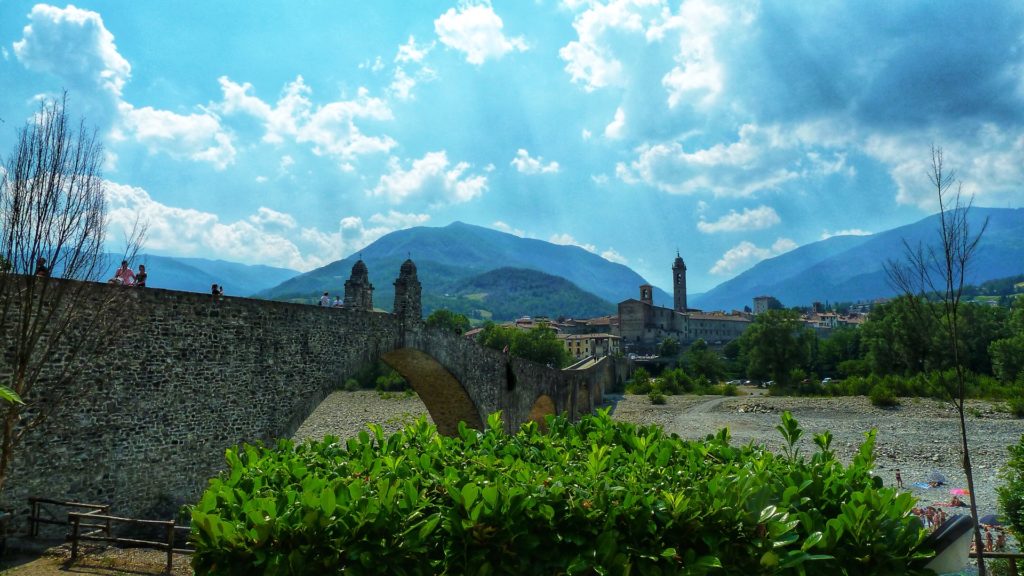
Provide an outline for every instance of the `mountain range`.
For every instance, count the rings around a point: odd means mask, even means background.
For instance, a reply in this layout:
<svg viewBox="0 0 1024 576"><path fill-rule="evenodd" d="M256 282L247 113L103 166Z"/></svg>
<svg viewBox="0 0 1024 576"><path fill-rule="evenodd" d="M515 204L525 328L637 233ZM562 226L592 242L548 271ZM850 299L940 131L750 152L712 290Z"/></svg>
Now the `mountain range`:
<svg viewBox="0 0 1024 576"><path fill-rule="evenodd" d="M580 289L608 303L615 303L638 294L638 288L647 281L627 266L609 261L580 247L554 244L459 222L443 227L416 227L390 233L349 257L297 276L273 288L259 293L258 297L309 302L324 291L341 295L354 263L362 258L368 269L371 283L375 286L374 301L376 308L390 309L393 302L393 284L402 263L410 257L415 263L423 291L424 314L428 314L438 304L454 297L471 295L473 282L482 282L493 288L493 279L479 275L501 269L530 270L563 278ZM659 303L671 303L671 296L656 288L655 297ZM524 309L502 319L507 319L522 315L542 315L537 311ZM607 310L601 304L590 312L608 313L615 309L610 304ZM528 291L521 296L529 300L534 298ZM517 273L526 285L525 277Z"/></svg>
<svg viewBox="0 0 1024 576"><path fill-rule="evenodd" d="M196 292L209 292L213 283L223 287L226 295L241 296L249 296L277 285L300 273L296 270L260 265L249 265L226 261L197 258L183 258L145 254L139 254L132 261L132 266L137 272L139 263L145 265L147 270L147 287ZM103 278L112 278L121 260L121 256L116 254L107 254L107 271Z"/></svg>
<svg viewBox="0 0 1024 576"><path fill-rule="evenodd" d="M785 306L808 305L814 301L861 301L896 295L896 290L889 285L884 267L887 261L902 259L905 253L904 240L910 247L935 246L938 242L938 215L933 215L911 224L866 236L837 236L800 247L784 254L761 262L750 269L704 293L690 298L691 305L708 310L740 308L751 305L753 297L763 295L777 297ZM1024 208L1008 209L973 207L969 213L970 230L980 231L987 220L987 226L966 274L966 284L975 284L1024 272Z"/></svg>
<svg viewBox="0 0 1024 576"><path fill-rule="evenodd" d="M479 319L507 320L523 315L582 318L614 313L616 303L636 296L645 279L625 265L610 262L579 247L554 244L455 221L446 227L419 227L393 232L346 258L305 273L266 266L252 266L217 260L144 255L134 261L148 265L150 287L206 292L213 283L226 286L227 294L312 303L325 291L341 296L354 264L361 258L368 266L376 307L389 311L393 302L393 283L404 260L413 258L423 287L424 314L443 307ZM754 296L775 296L786 306L807 305L814 301L861 301L895 295L883 269L886 261L903 257L905 240L911 246L934 244L937 240L937 214L905 226L865 236L837 236L805 245L761 263L703 294L689 294L689 305L705 310L732 310L751 305ZM987 221L987 227L968 271L967 282L972 284L1024 273L1024 208L1008 209L973 207L969 222L976 231ZM670 307L672 299L665 291L655 287L654 303Z"/></svg>

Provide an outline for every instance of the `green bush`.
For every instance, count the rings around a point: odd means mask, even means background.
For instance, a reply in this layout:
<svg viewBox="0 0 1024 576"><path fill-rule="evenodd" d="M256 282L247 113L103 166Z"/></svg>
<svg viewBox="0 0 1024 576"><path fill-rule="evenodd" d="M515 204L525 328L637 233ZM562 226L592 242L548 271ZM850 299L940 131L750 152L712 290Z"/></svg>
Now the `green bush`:
<svg viewBox="0 0 1024 576"><path fill-rule="evenodd" d="M1024 541L1024 435L1022 435L1019 444L1008 446L1010 458L999 474L1004 483L997 487L997 496L1001 515L1005 518L1010 529L1019 541Z"/></svg>
<svg viewBox="0 0 1024 576"><path fill-rule="evenodd" d="M1024 418L1024 398L1017 397L1008 401L1007 405L1009 412L1018 418Z"/></svg>
<svg viewBox="0 0 1024 576"><path fill-rule="evenodd" d="M658 405L663 405L667 402L666 397L662 392L657 389L654 389L649 392L648 397L651 404Z"/></svg>
<svg viewBox="0 0 1024 576"><path fill-rule="evenodd" d="M879 407L893 407L899 405L899 400L890 388L884 384L877 384L870 390L869 398L872 405Z"/></svg>
<svg viewBox="0 0 1024 576"><path fill-rule="evenodd" d="M531 422L514 434L505 434L499 415L490 415L484 432L461 427L456 437L442 437L423 419L388 437L376 424L343 443L331 438L298 446L283 440L274 448L248 445L226 451L227 469L212 481L191 512L195 573L252 576L259 574L693 574L926 574L916 566L930 555L919 548L927 533L910 513L915 503L912 495L887 488L872 473L875 436L873 430L847 466L833 454L827 432L814 437L818 449L808 460L794 448L803 432L787 412L780 427L788 447L783 455L753 444L731 446L727 429L700 442L666 435L660 427L615 423L604 411L573 424L560 417L549 419L547 434Z"/></svg>

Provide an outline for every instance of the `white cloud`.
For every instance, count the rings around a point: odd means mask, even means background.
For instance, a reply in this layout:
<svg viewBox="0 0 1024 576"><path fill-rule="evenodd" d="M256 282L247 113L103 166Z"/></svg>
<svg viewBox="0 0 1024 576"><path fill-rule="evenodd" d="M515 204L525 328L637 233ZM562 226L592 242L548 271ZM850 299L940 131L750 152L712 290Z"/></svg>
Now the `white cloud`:
<svg viewBox="0 0 1024 576"><path fill-rule="evenodd" d="M75 101L81 102L90 121L110 130L110 142L115 145L120 142L129 141L141 144L151 153L164 152L173 158L208 163L221 170L234 162L236 153L231 134L225 130L216 116L205 109L199 113L181 114L148 106L138 107L122 99L123 88L131 76L131 65L118 52L113 35L105 26L100 14L69 5L64 9L37 3L29 15L29 24L23 29L23 38L13 44L15 55L27 69L56 75L72 91Z"/></svg>
<svg viewBox="0 0 1024 576"><path fill-rule="evenodd" d="M287 174L295 162L293 156L286 154L281 157L279 164L279 172L282 174Z"/></svg>
<svg viewBox="0 0 1024 576"><path fill-rule="evenodd" d="M955 175L956 179L963 184L963 194L987 205L1010 205L1024 202L1024 189L1020 186L1024 178L1024 130L987 123L969 132L953 133L930 131L923 133L915 131L890 135L877 134L868 138L864 146L866 153L887 166L891 177L896 184L896 200L899 204L914 205L927 212L938 211L937 194L927 177L931 170L930 142L941 143L944 154L944 171Z"/></svg>
<svg viewBox="0 0 1024 576"><path fill-rule="evenodd" d="M582 129L581 134L582 140L586 141L590 140L592 137L592 133L590 130L586 129Z"/></svg>
<svg viewBox="0 0 1024 576"><path fill-rule="evenodd" d="M193 209L172 207L153 200L144 189L105 181L110 211L109 242L115 243L138 221L148 224L146 249L178 255L222 258L230 261L278 266L305 271L324 265L362 248L390 232L426 223L431 216L424 214L403 213L395 211L373 214L366 225L361 217L351 216L340 219L336 231L325 231L310 227L301 227L292 215L261 206L256 213L245 219L229 223L221 222L217 215Z"/></svg>
<svg viewBox="0 0 1024 576"><path fill-rule="evenodd" d="M390 136L367 136L355 123L363 119L380 121L393 120L392 111L384 100L370 96L366 88L358 88L356 99L336 101L314 106L310 98L311 90L300 76L286 86L276 104L272 106L250 93L253 88L250 83L239 84L222 75L219 79L224 98L214 108L225 115L246 114L263 121L264 130L263 142L282 143L286 138L298 143L311 143L314 154L330 156L339 159L343 169L351 169L351 161L363 155L388 152L397 144Z"/></svg>
<svg viewBox="0 0 1024 576"><path fill-rule="evenodd" d="M0 46L0 55L2 55L3 59L3 60L8 61L9 59L9 54L8 50L4 47Z"/></svg>
<svg viewBox="0 0 1024 576"><path fill-rule="evenodd" d="M559 234L552 234L548 241L555 244L576 246L584 249L591 253L598 254L603 258L611 262L627 264L628 260L613 248L609 248L604 251L599 253L597 247L593 244L580 242L574 238L571 234L565 233ZM523 236L522 233L517 235Z"/></svg>
<svg viewBox="0 0 1024 576"><path fill-rule="evenodd" d="M130 138L146 147L151 153L162 152L176 158L211 163L217 170L222 170L235 161L236 151L231 137L223 128L218 118L208 113L196 113L185 115L149 107L135 108L126 102L119 106L121 122L112 135L115 140Z"/></svg>
<svg viewBox="0 0 1024 576"><path fill-rule="evenodd" d="M623 256L616 251L612 247L600 254L603 258L611 262L623 264L628 264L628 259Z"/></svg>
<svg viewBox="0 0 1024 576"><path fill-rule="evenodd" d="M492 225L495 229L511 234L521 237L527 237L523 230L514 228L502 221L495 221Z"/></svg>
<svg viewBox="0 0 1024 576"><path fill-rule="evenodd" d="M745 208L741 214L732 210L726 215L713 222L707 222L702 219L697 225L698 230L704 233L710 233L755 230L768 228L782 222L773 208L766 206L760 206L753 209Z"/></svg>
<svg viewBox="0 0 1024 576"><path fill-rule="evenodd" d="M28 69L58 75L70 84L69 88L97 89L116 98L120 97L124 85L130 77L132 67L118 52L113 35L105 27L100 14L70 5L63 9L44 4L36 4L29 15L29 24L24 27L22 39L13 43L14 52L18 60Z"/></svg>
<svg viewBox="0 0 1024 576"><path fill-rule="evenodd" d="M503 31L503 22L488 3L487 4L462 5L457 9L451 8L434 21L435 32L442 43L449 47L465 53L467 62L478 65L482 64L488 59L497 59L512 51L525 51L527 46L523 37L506 37Z"/></svg>
<svg viewBox="0 0 1024 576"><path fill-rule="evenodd" d="M651 30L649 34L660 35L667 29L678 28L679 43L675 66L662 79L662 84L668 93L668 106L673 109L684 102L691 93L697 94L696 105L707 106L713 103L724 89L724 76L723 67L716 57L715 39L723 27L741 17L730 12L727 6L718 5L706 0L693 0L682 4L678 15L672 17L664 26Z"/></svg>
<svg viewBox="0 0 1024 576"><path fill-rule="evenodd" d="M284 229L293 229L297 227L297 222L290 214L279 212L266 207L260 207L255 215L249 217L249 221L256 225L263 227L274 226Z"/></svg>
<svg viewBox="0 0 1024 576"><path fill-rule="evenodd" d="M224 223L214 214L193 209L172 207L153 200L144 189L110 182L106 182L110 212L109 217L108 240L115 243L137 220L148 225L146 243L146 249L166 252L181 256L216 257L238 262L263 264L286 267L304 271L323 265L340 257L340 236L336 234L334 240L323 244L307 245L305 254L292 238L284 236L282 232L294 228L295 224L289 215L264 208L246 220ZM320 233L320 240L331 237Z"/></svg>
<svg viewBox="0 0 1024 576"><path fill-rule="evenodd" d="M603 174L591 175L591 179L593 183L599 186L604 186L608 184L609 180L609 175L601 173Z"/></svg>
<svg viewBox="0 0 1024 576"><path fill-rule="evenodd" d="M587 92L609 86L620 86L626 83L625 68L620 60L616 57L613 37L632 34L643 38L646 20L659 17L662 11L662 0L611 0L606 3L594 2L584 3L580 2L564 3L568 8L575 10L586 5L586 10L576 16L573 23L578 38L559 49L559 55L566 63L565 70L574 82L582 84Z"/></svg>
<svg viewBox="0 0 1024 576"><path fill-rule="evenodd" d="M384 197L394 205L413 200L421 200L431 205L454 204L467 202L482 195L488 188L487 176L469 174L470 164L466 162L460 162L451 167L445 151L426 153L423 158L413 160L409 168L404 168L399 160L393 157L389 160L389 172L381 176L376 186L367 193L374 197Z"/></svg>
<svg viewBox="0 0 1024 576"><path fill-rule="evenodd" d="M521 173L531 175L536 174L553 173L557 173L560 168L558 162L554 161L544 164L542 157L531 157L526 149L518 149L516 156L510 163Z"/></svg>
<svg viewBox="0 0 1024 576"><path fill-rule="evenodd" d="M620 105L616 110L613 120L605 127L604 134L606 138L613 139L618 139L622 137L624 132L626 119L624 110Z"/></svg>
<svg viewBox="0 0 1024 576"><path fill-rule="evenodd" d="M434 42L424 45L417 45L414 36L410 35L406 44L400 46L394 60L397 63L420 63L429 53L435 46Z"/></svg>
<svg viewBox="0 0 1024 576"><path fill-rule="evenodd" d="M375 73L379 72L385 68L384 60L378 55L373 61L368 60L360 63L358 66L359 69L368 69Z"/></svg>
<svg viewBox="0 0 1024 576"><path fill-rule="evenodd" d="M548 241L555 244L564 245L577 246L591 252L596 253L597 249L595 245L586 243L582 243L578 241L571 235L567 233L560 234L552 234Z"/></svg>
<svg viewBox="0 0 1024 576"><path fill-rule="evenodd" d="M426 214L403 213L392 210L385 214L376 213L369 218L369 225L365 224L361 217L352 216L343 218L340 222L340 235L344 253L352 253L365 247L380 238L394 231L422 225L429 221L430 216Z"/></svg>
<svg viewBox="0 0 1024 576"><path fill-rule="evenodd" d="M797 148L800 143L796 137L781 130L778 126L762 127L748 124L740 128L737 142L721 143L688 153L679 142L644 144L636 149L637 159L628 164L618 163L615 174L624 182L632 184L642 183L670 193L689 194L707 190L718 196L750 196L760 191L774 189L787 182L802 177L796 166L802 159Z"/></svg>
<svg viewBox="0 0 1024 576"><path fill-rule="evenodd" d="M266 183L268 180L267 176L260 175L256 176L255 181L260 184Z"/></svg>
<svg viewBox="0 0 1024 576"><path fill-rule="evenodd" d="M784 238L778 238L770 248L761 248L748 241L744 241L730 249L716 262L710 270L713 275L731 275L746 269L761 261L789 251L798 246L792 240Z"/></svg>
<svg viewBox="0 0 1024 576"><path fill-rule="evenodd" d="M873 232L857 228L853 228L851 229L837 230L833 232L828 230L823 231L820 237L823 240L837 236L864 236L871 235Z"/></svg>
<svg viewBox="0 0 1024 576"><path fill-rule="evenodd" d="M388 89L390 93L400 100L410 100L412 97L412 91L416 84L416 80L407 75L402 68L396 68L393 79Z"/></svg>

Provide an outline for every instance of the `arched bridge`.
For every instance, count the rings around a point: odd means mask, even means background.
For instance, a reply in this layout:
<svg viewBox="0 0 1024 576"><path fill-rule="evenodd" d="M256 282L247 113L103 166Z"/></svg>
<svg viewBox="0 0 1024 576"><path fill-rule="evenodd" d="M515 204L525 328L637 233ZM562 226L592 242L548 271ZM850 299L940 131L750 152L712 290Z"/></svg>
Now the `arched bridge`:
<svg viewBox="0 0 1024 576"><path fill-rule="evenodd" d="M180 503L195 501L208 479L223 467L223 450L240 442L270 441L291 435L325 397L362 368L380 359L394 367L415 388L442 434L455 431L460 420L480 428L489 413L501 410L508 430L554 411L574 419L599 405L604 384L615 377L611 362L584 372L558 370L502 355L465 338L425 327L418 318L355 309L333 308L152 289L132 290L117 343L88 366L81 379L85 392L70 399L27 437L17 454L4 496L7 505L23 508L26 496L34 495L113 504L116 512L144 516L172 512ZM100 285L97 290L130 290Z"/></svg>

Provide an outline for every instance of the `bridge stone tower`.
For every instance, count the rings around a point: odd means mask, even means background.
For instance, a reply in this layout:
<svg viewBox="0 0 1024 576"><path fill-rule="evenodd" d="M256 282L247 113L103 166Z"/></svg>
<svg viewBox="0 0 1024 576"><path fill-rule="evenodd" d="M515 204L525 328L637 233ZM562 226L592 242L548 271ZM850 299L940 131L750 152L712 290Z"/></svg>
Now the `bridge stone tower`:
<svg viewBox="0 0 1024 576"><path fill-rule="evenodd" d="M360 259L353 266L350 279L345 282L344 300L343 303L346 308L373 311L373 304L372 295L374 288L370 282L368 276L368 270L364 262Z"/></svg>
<svg viewBox="0 0 1024 576"><path fill-rule="evenodd" d="M678 251L672 267L673 275L673 284L674 310L678 312L687 312L686 266Z"/></svg>
<svg viewBox="0 0 1024 576"><path fill-rule="evenodd" d="M394 282L395 294L393 313L402 319L417 322L422 321L421 288L421 284L418 279L416 266L411 259L407 259L401 266L398 279Z"/></svg>

